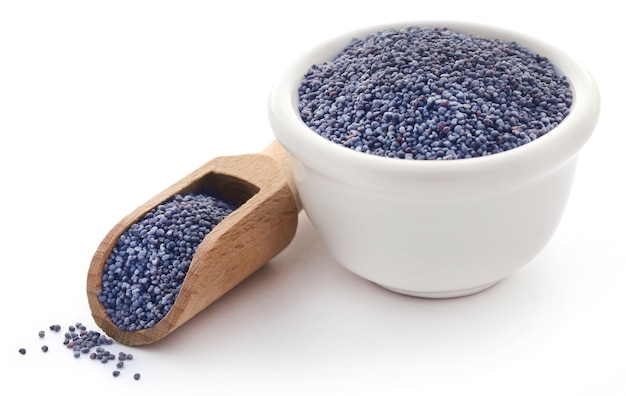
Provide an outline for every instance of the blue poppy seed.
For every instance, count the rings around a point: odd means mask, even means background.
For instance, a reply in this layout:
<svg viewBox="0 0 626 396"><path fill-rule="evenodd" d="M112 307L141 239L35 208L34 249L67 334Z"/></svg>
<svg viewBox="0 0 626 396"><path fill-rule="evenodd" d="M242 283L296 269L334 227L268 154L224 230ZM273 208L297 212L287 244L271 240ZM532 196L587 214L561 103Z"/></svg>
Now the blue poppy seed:
<svg viewBox="0 0 626 396"><path fill-rule="evenodd" d="M489 155L509 150L536 140L554 128L568 115L573 97L567 78L559 73L549 60L516 43L464 34L445 28L425 27L390 28L354 40L329 61L314 65L305 73L298 89L298 108L302 119L309 128L328 140L357 151L380 156L416 160L449 160Z"/></svg>
<svg viewBox="0 0 626 396"><path fill-rule="evenodd" d="M106 261L102 275L102 281L98 296L112 322L119 328L126 331L136 331L152 327L167 314L175 302L197 247L208 233L237 208L235 204L208 194L189 193L177 195L155 207L129 228L121 235Z"/></svg>

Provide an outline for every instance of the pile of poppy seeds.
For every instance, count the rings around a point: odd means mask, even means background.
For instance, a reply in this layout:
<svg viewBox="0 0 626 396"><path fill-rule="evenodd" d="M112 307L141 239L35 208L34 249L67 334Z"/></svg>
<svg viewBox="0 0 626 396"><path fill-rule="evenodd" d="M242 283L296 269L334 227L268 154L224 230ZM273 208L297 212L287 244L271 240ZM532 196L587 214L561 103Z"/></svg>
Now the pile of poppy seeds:
<svg viewBox="0 0 626 396"><path fill-rule="evenodd" d="M103 270L101 288L97 291L99 300L103 305L112 322L120 329L126 331L136 331L153 327L157 323L168 313L176 299L198 246L209 232L236 209L236 205L211 193L191 193L177 195L155 207L122 234L107 260Z"/></svg>
<svg viewBox="0 0 626 396"><path fill-rule="evenodd" d="M305 75L298 90L300 116L306 125L326 139L356 151L386 157L417 160L450 160L486 156L515 148L535 140L549 132L567 116L572 103L572 94L566 77L560 74L548 59L516 43L464 34L446 28L428 27L410 27L385 30L354 40L330 61L312 66Z"/></svg>
<svg viewBox="0 0 626 396"><path fill-rule="evenodd" d="M67 350L72 351L74 358L81 358L81 356L88 356L90 360L99 361L103 364L114 362L116 368L112 372L112 376L116 377L120 376L127 362L133 360L134 356L130 353L120 351L116 354L107 349L114 344L113 340L105 335L97 331L87 329L80 321L76 323L69 325L64 333L62 344ZM54 333L60 333L62 328L59 324L49 326L49 330ZM42 344L40 348L43 353L47 353L50 347L46 344ZM46 336L46 332L42 329L37 335L43 340ZM132 377L134 380L138 380L142 377L140 373L135 372ZM27 348L18 348L19 353L23 355L27 354Z"/></svg>

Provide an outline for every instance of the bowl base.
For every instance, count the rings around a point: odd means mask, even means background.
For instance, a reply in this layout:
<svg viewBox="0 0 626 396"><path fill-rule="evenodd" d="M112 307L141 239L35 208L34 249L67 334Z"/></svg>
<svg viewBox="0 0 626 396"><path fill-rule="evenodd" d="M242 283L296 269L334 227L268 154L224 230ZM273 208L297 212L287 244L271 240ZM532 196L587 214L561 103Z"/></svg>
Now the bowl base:
<svg viewBox="0 0 626 396"><path fill-rule="evenodd" d="M468 296L474 294L478 293L487 289L493 286L499 282L499 280L487 284L465 289L448 291L428 292L424 292L400 289L386 286L378 283L378 285L393 292L406 295L417 297L434 299L451 298Z"/></svg>

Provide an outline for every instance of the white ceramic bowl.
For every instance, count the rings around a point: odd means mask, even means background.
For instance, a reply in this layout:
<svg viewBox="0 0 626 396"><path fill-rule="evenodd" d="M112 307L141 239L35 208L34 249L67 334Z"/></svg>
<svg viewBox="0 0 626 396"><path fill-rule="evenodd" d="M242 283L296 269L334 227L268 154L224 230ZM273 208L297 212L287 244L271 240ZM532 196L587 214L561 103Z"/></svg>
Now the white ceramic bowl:
<svg viewBox="0 0 626 396"><path fill-rule="evenodd" d="M568 199L579 151L591 135L599 115L600 101L597 87L592 77L579 62L555 47L526 35L489 26L459 22L431 21L374 26L333 39L311 50L295 61L275 83L269 98L269 118L276 138L293 157L293 171L304 209L322 240L339 263L362 277L399 293L424 297L451 297L468 295L485 289L511 274L530 261L544 248L557 228ZM509 151L478 158L436 161L385 158L348 149L321 137L305 125L298 112L298 87L306 71L313 65L331 59L353 39L391 27L418 26L441 26L466 33L516 42L548 58L569 80L573 94L573 104L567 117L555 128L541 138Z"/></svg>

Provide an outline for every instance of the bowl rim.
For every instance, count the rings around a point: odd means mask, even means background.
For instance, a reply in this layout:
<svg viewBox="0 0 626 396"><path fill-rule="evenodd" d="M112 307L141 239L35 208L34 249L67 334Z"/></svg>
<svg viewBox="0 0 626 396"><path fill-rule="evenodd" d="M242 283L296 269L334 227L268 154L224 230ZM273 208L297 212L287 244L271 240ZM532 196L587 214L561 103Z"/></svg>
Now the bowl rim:
<svg viewBox="0 0 626 396"><path fill-rule="evenodd" d="M373 25L355 29L326 40L304 52L288 66L273 84L268 101L268 117L275 137L291 155L301 162L324 173L329 173L340 164L343 168L401 178L419 175L446 179L498 172L510 172L515 169L526 168L527 172L553 168L573 157L590 137L599 117L600 107L600 97L596 82L583 64L571 55L540 39L524 33L489 24L454 20L414 20ZM556 68L568 78L573 99L569 114L554 128L544 135L533 141L507 151L474 158L446 160L427 160L391 158L356 151L330 141L316 133L303 122L297 109L298 99L297 88L305 73L312 65L328 60L342 50L352 39L389 28L402 28L411 26L423 26L442 27L469 34L515 42L550 60Z"/></svg>

